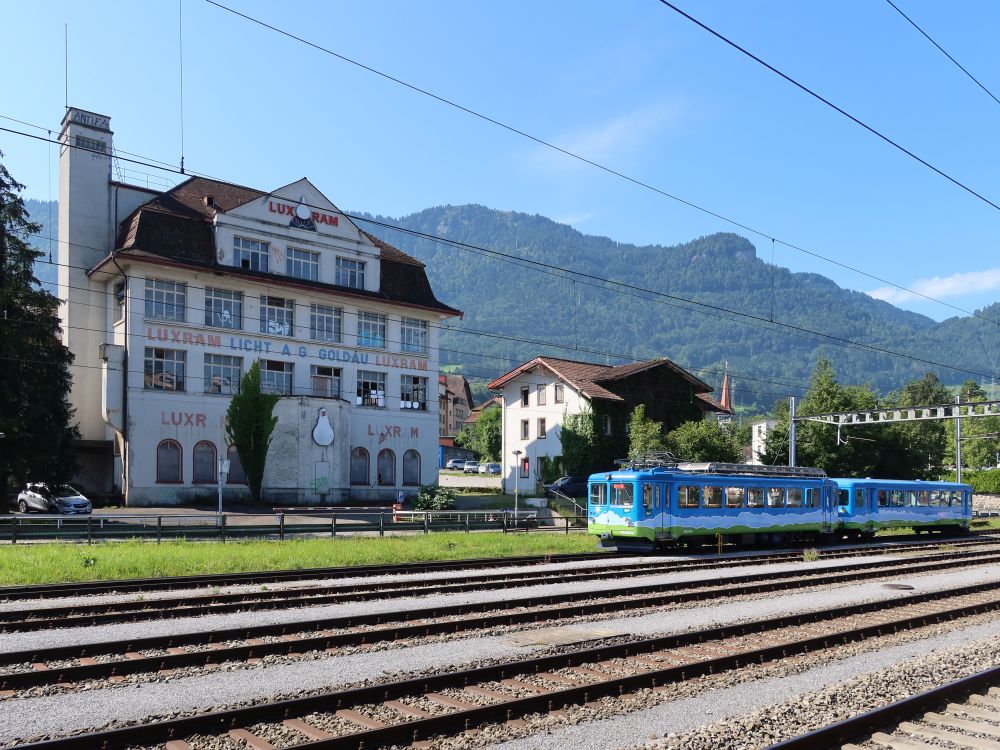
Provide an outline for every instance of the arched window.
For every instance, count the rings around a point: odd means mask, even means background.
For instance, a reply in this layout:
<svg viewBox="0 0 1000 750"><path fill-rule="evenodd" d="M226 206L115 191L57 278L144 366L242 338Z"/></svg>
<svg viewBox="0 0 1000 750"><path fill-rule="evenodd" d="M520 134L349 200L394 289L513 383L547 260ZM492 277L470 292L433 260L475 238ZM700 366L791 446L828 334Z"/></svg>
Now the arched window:
<svg viewBox="0 0 1000 750"><path fill-rule="evenodd" d="M227 452L227 457L230 462L230 467L227 480L227 484L247 484L247 478L235 445L229 445Z"/></svg>
<svg viewBox="0 0 1000 750"><path fill-rule="evenodd" d="M160 442L157 447L156 456L156 483L182 483L182 452L180 444L174 440L168 439Z"/></svg>
<svg viewBox="0 0 1000 750"><path fill-rule="evenodd" d="M216 449L214 444L208 441L200 441L195 446L193 450L193 483L212 483L216 482Z"/></svg>
<svg viewBox="0 0 1000 750"><path fill-rule="evenodd" d="M378 453L377 464L377 478L379 486L395 486L395 455L393 451L388 449L384 449Z"/></svg>
<svg viewBox="0 0 1000 750"><path fill-rule="evenodd" d="M416 450L410 449L405 451L403 456L402 477L404 486L416 486L420 484L420 474L421 470L419 453Z"/></svg>
<svg viewBox="0 0 1000 750"><path fill-rule="evenodd" d="M353 449L351 453L350 468L350 483L353 485L369 485L369 453L363 448L358 447Z"/></svg>

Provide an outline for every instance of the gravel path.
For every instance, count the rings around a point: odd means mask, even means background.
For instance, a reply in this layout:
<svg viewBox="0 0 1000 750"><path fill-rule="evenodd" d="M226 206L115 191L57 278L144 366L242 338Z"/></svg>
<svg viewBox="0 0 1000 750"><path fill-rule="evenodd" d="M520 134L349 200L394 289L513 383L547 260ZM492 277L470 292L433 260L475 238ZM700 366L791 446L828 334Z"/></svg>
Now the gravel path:
<svg viewBox="0 0 1000 750"><path fill-rule="evenodd" d="M606 580L526 586L513 591L493 590L383 600L269 611L254 611L167 620L19 633L15 632L0 634L0 650L16 651L73 644L215 630L276 623L297 622L322 618L405 610L452 604L486 604L519 598L576 592L606 592L615 585ZM846 564L840 560L820 560L813 562L786 563L769 565L756 565L727 570L707 570L658 574L625 579L624 586L690 581L723 581L728 578L762 572L776 572L788 570L814 571ZM865 559L870 562L899 558L895 556L880 555Z"/></svg>
<svg viewBox="0 0 1000 750"><path fill-rule="evenodd" d="M886 668L897 667L900 674L916 675L909 680L914 690L926 689L927 671L905 661L926 656L945 648L959 646L961 653L982 659L983 648L990 648L989 661L1000 661L1000 646L994 641L1000 633L999 622L990 622L928 638L918 639L886 649L857 655L794 675L759 680L707 692L697 696L610 718L572 725L551 727L545 733L494 745L495 750L624 750L638 746L659 750L710 750L749 749L768 745L778 737L776 727L794 711L811 713L821 724L824 711L809 708L827 706L830 702L814 697L806 699L801 696ZM887 695L874 683L860 693L870 700L873 694ZM946 664L959 661L949 653L936 670L945 678ZM746 721L733 719L755 711L761 712ZM779 707L786 701L793 701L782 710L760 711L768 707ZM955 676L968 673L957 667ZM981 643L969 644L978 639L988 639ZM680 735L700 727L698 732ZM718 722L707 727L705 722Z"/></svg>

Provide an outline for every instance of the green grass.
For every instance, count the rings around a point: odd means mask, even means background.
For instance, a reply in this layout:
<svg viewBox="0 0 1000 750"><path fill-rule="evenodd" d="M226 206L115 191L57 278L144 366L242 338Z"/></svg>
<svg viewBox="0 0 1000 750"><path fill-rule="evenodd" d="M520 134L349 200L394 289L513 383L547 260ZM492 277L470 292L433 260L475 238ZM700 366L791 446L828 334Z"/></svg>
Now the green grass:
<svg viewBox="0 0 1000 750"><path fill-rule="evenodd" d="M383 564L456 559L591 552L598 551L594 537L586 534L559 534L443 533L377 538L314 539L289 541L201 542L173 541L158 544L146 542L106 542L92 545L76 544L20 544L0 546L0 585L14 585L272 570Z"/></svg>

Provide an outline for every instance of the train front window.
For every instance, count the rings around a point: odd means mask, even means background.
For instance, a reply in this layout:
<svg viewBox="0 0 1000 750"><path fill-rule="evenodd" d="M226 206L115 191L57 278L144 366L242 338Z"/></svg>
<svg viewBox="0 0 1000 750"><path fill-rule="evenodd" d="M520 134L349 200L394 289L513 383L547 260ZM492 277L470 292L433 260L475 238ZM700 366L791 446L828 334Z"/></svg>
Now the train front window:
<svg viewBox="0 0 1000 750"><path fill-rule="evenodd" d="M700 488L697 486L678 486L678 508L699 508Z"/></svg>
<svg viewBox="0 0 1000 750"><path fill-rule="evenodd" d="M631 484L619 483L613 483L611 486L611 497L610 504L622 506L632 505L633 501L633 487Z"/></svg>
<svg viewBox="0 0 1000 750"><path fill-rule="evenodd" d="M760 487L750 487L747 491L748 507L755 508L761 508L765 507L764 494L764 488Z"/></svg>
<svg viewBox="0 0 1000 750"><path fill-rule="evenodd" d="M603 483L596 483L590 485L590 503L595 506L601 506L606 504L607 496L607 485Z"/></svg>

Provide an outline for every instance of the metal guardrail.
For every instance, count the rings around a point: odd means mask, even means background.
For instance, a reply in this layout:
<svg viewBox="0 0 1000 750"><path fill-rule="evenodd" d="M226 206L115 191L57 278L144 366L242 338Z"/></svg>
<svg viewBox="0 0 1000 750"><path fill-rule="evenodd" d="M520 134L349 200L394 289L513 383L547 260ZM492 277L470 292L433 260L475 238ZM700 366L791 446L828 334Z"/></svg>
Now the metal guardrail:
<svg viewBox="0 0 1000 750"><path fill-rule="evenodd" d="M483 511L350 511L340 514L335 510L320 511L313 509L306 512L279 512L267 514L231 514L209 515L162 514L154 515L126 514L90 515L0 515L0 542L51 540L67 540L92 542L110 539L148 539L160 542L166 539L216 539L275 538L282 540L289 536L319 536L335 538L339 535L379 535L402 533L429 533L439 531L501 531L505 533L558 532L568 533L582 522L586 526L586 517L538 518L535 511L521 511L516 515L509 510ZM304 516L311 520L305 522L298 520Z"/></svg>

